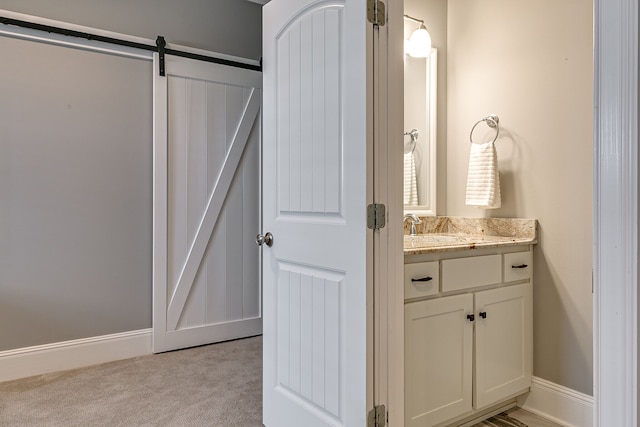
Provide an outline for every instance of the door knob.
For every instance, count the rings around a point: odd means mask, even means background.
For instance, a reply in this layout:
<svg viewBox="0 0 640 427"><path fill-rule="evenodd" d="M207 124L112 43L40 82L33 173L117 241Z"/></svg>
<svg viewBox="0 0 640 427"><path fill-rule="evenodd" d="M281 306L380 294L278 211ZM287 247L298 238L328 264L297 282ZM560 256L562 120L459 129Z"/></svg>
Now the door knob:
<svg viewBox="0 0 640 427"><path fill-rule="evenodd" d="M256 237L256 242L258 246L263 246L261 245L266 244L270 248L273 244L273 236L271 232L267 232L264 236L262 234L258 234Z"/></svg>

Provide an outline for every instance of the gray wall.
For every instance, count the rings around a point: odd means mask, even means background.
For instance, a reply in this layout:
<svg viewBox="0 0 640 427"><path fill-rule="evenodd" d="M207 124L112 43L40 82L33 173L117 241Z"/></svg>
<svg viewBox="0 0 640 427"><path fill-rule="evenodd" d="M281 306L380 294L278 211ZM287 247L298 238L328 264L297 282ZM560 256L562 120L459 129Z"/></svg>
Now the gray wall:
<svg viewBox="0 0 640 427"><path fill-rule="evenodd" d="M152 167L152 62L103 54L4 37L0 37L3 64L0 70L0 270L0 351L151 327ZM259 5L239 0L219 1L52 1L0 1L0 8L83 25L151 38L158 34L166 35L167 41L258 60L261 50L261 14Z"/></svg>
<svg viewBox="0 0 640 427"><path fill-rule="evenodd" d="M0 69L0 128L2 132L0 143L0 323L0 350L150 327L151 263L151 96L151 62L0 37L3 65Z"/></svg>
<svg viewBox="0 0 640 427"><path fill-rule="evenodd" d="M478 217L527 217L539 220L539 241L534 250L534 375L584 393L591 394L593 365L592 355L593 331L591 280L592 263L593 31L592 0L530 0L514 2L510 0L429 0L447 3L447 103L446 180L439 179L438 191L447 193L446 207L439 206L439 214ZM474 123L492 112L500 116L500 137L496 143L498 153L503 202L502 209L485 211L465 205L466 175L469 151L469 132ZM473 136L481 139L491 137L493 130L479 126ZM406 0L406 5L425 5L422 0Z"/></svg>

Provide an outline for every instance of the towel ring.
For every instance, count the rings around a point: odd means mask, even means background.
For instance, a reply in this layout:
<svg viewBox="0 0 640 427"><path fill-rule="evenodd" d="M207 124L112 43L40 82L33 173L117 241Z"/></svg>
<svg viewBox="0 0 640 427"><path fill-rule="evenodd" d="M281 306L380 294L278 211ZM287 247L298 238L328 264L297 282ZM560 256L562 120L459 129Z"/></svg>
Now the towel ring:
<svg viewBox="0 0 640 427"><path fill-rule="evenodd" d="M411 151L411 153L413 153L416 147L417 140L419 136L419 131L416 129L412 129L412 130L408 132L404 132L405 137L406 136L410 136L411 137L411 141L413 145Z"/></svg>
<svg viewBox="0 0 640 427"><path fill-rule="evenodd" d="M492 142L494 142L497 140L499 133L499 119L497 115L493 114L492 114L475 123L471 130L470 135L470 142L473 143L473 138L472 140L473 132L474 130L479 123L484 122L490 127L496 129L496 133L495 137Z"/></svg>

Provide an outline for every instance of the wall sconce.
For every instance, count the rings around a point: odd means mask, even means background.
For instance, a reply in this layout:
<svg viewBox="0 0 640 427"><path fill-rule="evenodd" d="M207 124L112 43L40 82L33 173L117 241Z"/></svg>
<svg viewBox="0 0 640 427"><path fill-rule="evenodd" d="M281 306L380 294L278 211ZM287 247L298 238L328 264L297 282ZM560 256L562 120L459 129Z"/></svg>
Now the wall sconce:
<svg viewBox="0 0 640 427"><path fill-rule="evenodd" d="M424 21L412 17L408 15L404 15L404 19L414 22L419 24L418 28L413 32L408 41L405 42L405 52L413 57L424 58L429 56L431 52L431 38L424 24Z"/></svg>

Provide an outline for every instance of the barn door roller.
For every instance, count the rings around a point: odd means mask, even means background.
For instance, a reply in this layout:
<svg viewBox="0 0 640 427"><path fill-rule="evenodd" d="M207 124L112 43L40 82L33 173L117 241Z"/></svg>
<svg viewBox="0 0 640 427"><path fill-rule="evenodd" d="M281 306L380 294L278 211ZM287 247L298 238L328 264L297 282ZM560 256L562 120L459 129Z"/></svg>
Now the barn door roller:
<svg viewBox="0 0 640 427"><path fill-rule="evenodd" d="M166 42L163 36L158 36L156 40L156 45L158 50L159 58L159 75L161 76L165 76L165 52Z"/></svg>

